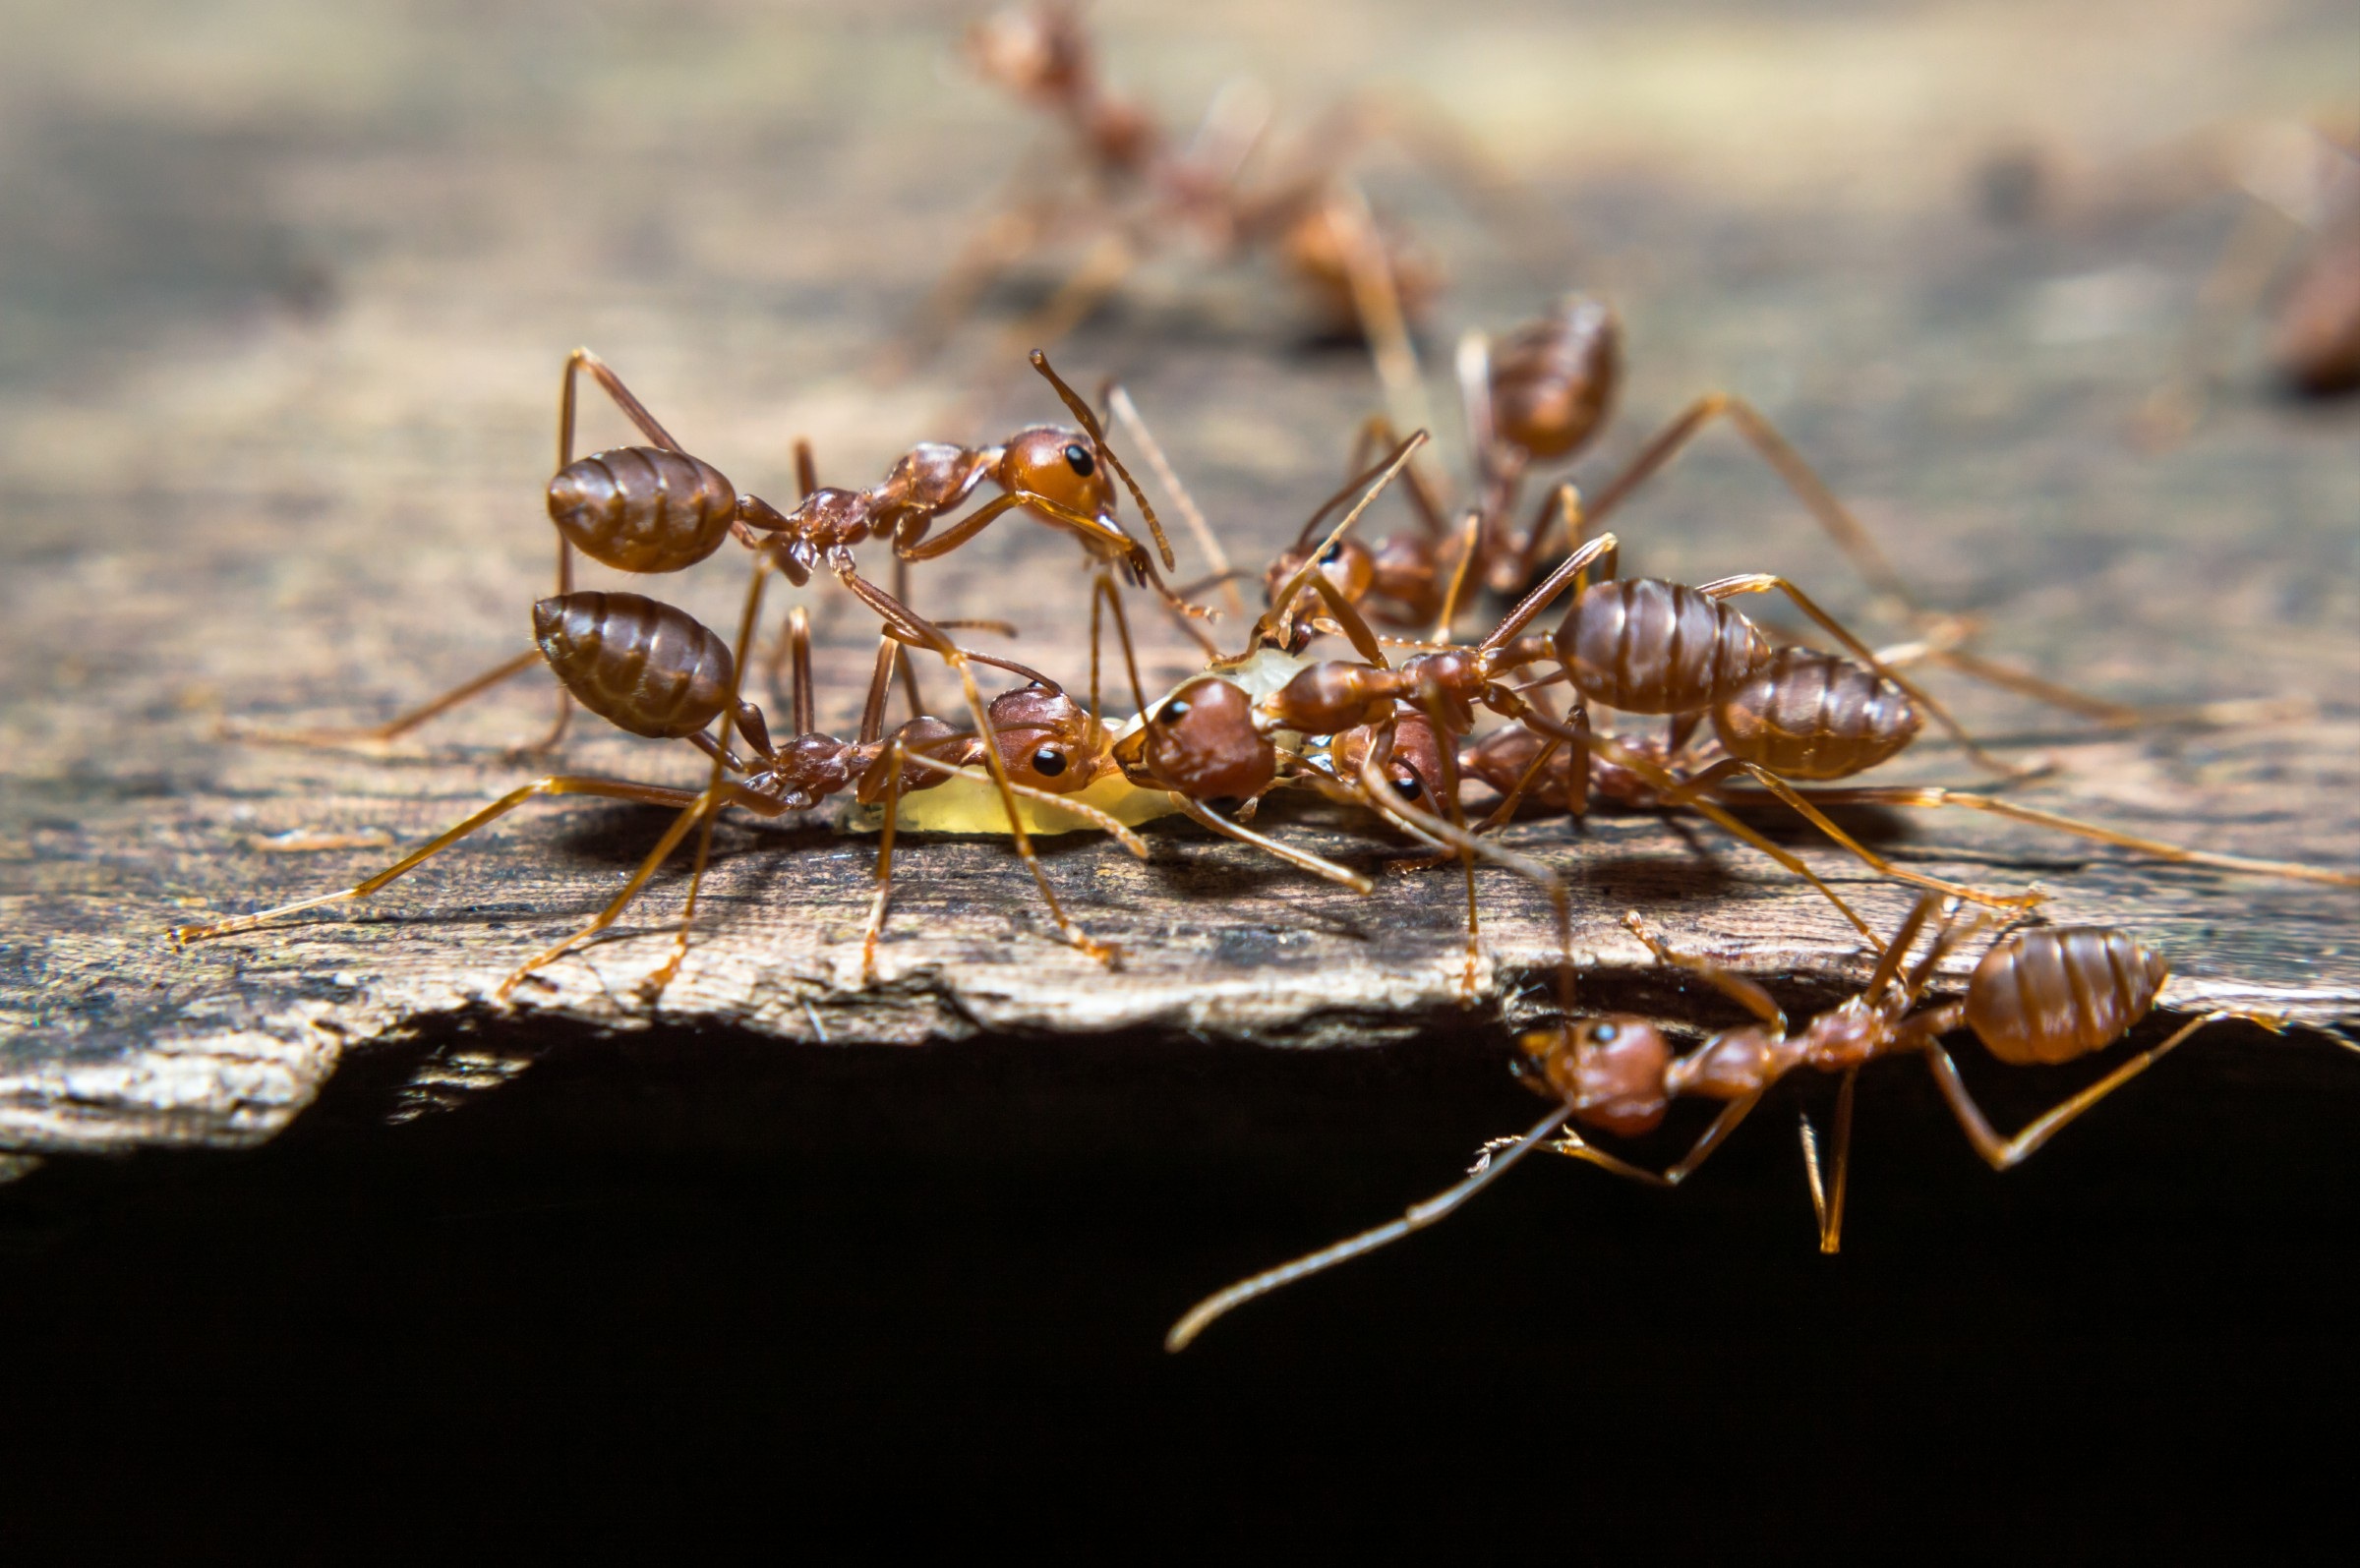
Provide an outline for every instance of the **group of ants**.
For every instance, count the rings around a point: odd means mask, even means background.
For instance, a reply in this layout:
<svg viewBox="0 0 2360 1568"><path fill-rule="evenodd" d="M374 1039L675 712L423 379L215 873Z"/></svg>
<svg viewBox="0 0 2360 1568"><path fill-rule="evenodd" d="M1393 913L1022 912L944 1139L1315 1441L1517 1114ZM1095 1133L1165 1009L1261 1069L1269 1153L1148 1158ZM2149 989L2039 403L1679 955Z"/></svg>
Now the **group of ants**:
<svg viewBox="0 0 2360 1568"><path fill-rule="evenodd" d="M1418 850L1410 868L1457 862L1466 896L1465 997L1478 989L1477 865L1525 877L1551 901L1560 949L1555 1020L1521 1034L1515 1070L1551 1106L1535 1127L1486 1147L1467 1179L1391 1222L1220 1291L1183 1316L1165 1342L1176 1351L1236 1306L1440 1221L1531 1152L1557 1152L1664 1188L1693 1173L1785 1075L1805 1066L1840 1077L1823 1177L1820 1133L1804 1117L1801 1145L1823 1251L1841 1245L1856 1075L1879 1057L1921 1056L1969 1141L1997 1170L2011 1167L2206 1024L2232 1016L2282 1029L2284 1016L2240 1009L2204 1014L2006 1137L1972 1098L1942 1041L1964 1027L2006 1065L2069 1063L2120 1041L2155 1004L2170 964L2129 932L2033 921L2042 892L1982 890L1888 860L1845 832L1825 807L1968 807L2186 864L2357 887L2351 872L2205 852L2060 816L1993 792L1839 784L1894 757L1932 720L1972 762L2013 783L2033 773L1991 757L1906 669L1934 664L2118 726L2241 709L2139 710L2074 692L1975 653L1973 622L1923 608L1858 523L1757 410L1724 393L1699 398L1587 502L1571 484L1534 481L1586 448L1612 408L1621 373L1619 327L1606 306L1578 296L1496 342L1471 333L1456 363L1475 473L1456 504L1420 455L1427 436L1374 417L1361 430L1347 480L1260 576L1266 602L1238 653L1223 653L1195 595L1216 587L1243 612L1234 572L1126 393L1101 399L1208 548L1216 575L1179 587L1166 531L1094 408L1034 350L1030 359L1075 423L1029 427L992 445L915 444L866 490L819 486L810 448L797 443L797 503L782 511L686 450L605 363L583 348L564 363L548 513L559 537L556 592L532 608L536 647L384 726L278 737L330 742L390 739L540 662L558 677L560 715L536 750L557 747L577 705L632 735L693 745L710 765L701 789L560 773L524 784L353 887L172 933L182 943L244 933L301 910L366 898L532 798L572 793L675 809L670 827L596 918L505 977L498 998L616 921L692 834L693 863L677 942L641 991L658 997L685 959L716 818L732 808L774 819L850 793L881 835L860 972L875 977L898 831L1006 829L1061 939L1109 966L1122 957L1066 912L1033 851L1032 835L1090 825L1147 859L1134 824L1166 811L1364 895L1372 879L1252 825L1273 790L1306 790L1366 817ZM1697 813L1809 884L1871 947L1875 967L1858 994L1798 1027L1754 980L1667 944L1633 913L1623 923L1655 956L1724 994L1754 1019L1682 1052L1650 1020L1577 1011L1568 887L1558 869L1499 842L1498 831L1527 809L1580 818L1594 802ZM1769 463L1915 634L1909 644L1875 651L1784 576L1754 572L1697 585L1619 575L1618 539L1601 524L1713 420L1727 421ZM1047 673L955 640L1001 623L928 618L909 604L908 566L951 553L1009 512L1073 537L1089 564L1092 632L1087 702ZM792 715L783 740L746 689L771 576L833 582L879 621L877 658L855 740L816 727L808 614L797 606L766 655L772 702ZM1921 897L1888 938L1796 855L1732 812L1781 802L1880 875L1917 885ZM648 595L574 589L573 554L639 576L685 572L736 543L753 564L734 641ZM1155 141L1102 104L1083 54L1060 57L1034 37L1029 57L1000 37L991 58L1066 107L1085 141L1144 161ZM1368 225L1306 183L1287 225L1334 218L1351 290L1373 341L1398 328L1400 267ZM1205 668L1159 697L1143 687L1123 596L1127 583L1204 648ZM1724 1106L1681 1160L1661 1172L1637 1167L1582 1134L1648 1134L1683 1095ZM575 456L577 391L587 374L645 443ZM1833 646L1783 645L1735 602L1780 594ZM914 654L937 660L957 678L966 726L923 713ZM1369 545L1354 530L1380 494L1398 486L1415 525ZM1996 926L1959 1001L1928 1001L1943 961ZM1101 703L1101 631L1118 648L1133 716L1118 723ZM892 588L861 574L856 548L890 540ZM1667 721L1646 735L1599 727L1593 709ZM1461 801L1470 777L1497 798L1478 822ZM976 666L1022 682L986 699ZM1146 524L1152 550L1120 520L1126 494ZM1342 640L1352 658L1309 658L1320 640ZM886 726L897 682L911 717Z"/></svg>

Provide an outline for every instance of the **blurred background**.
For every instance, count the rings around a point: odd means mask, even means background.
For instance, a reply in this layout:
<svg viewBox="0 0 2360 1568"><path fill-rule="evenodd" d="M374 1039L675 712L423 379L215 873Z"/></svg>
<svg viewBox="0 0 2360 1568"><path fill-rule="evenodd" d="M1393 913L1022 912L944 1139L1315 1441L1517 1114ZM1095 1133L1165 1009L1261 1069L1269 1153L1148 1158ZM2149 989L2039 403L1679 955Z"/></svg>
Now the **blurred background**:
<svg viewBox="0 0 2360 1568"><path fill-rule="evenodd" d="M269 1151L49 1170L0 1192L0 1341L11 1363L12 1483L82 1534L149 1524L298 1553L351 1548L345 1503L411 1522L530 1501L599 1526L653 1498L699 1510L715 1485L795 1519L828 1486L994 1493L976 1526L1126 1509L1144 1539L1178 1518L1268 1545L1333 1523L1439 1511L1517 1551L1639 1538L1714 1553L1938 1539L2092 1551L2245 1540L2203 1462L2350 1392L2351 1196L2347 1095L2318 1103L2279 1065L2187 1050L2154 1100L1998 1183L1966 1154L1915 1191L1862 1180L1857 1255L1819 1266L1785 1136L1768 1128L1676 1204L1546 1171L1437 1236L1228 1324L1180 1366L1155 1359L1160 1326L1206 1287L1395 1211L1528 1103L1490 1064L1383 1052L1342 1064L1002 1051L858 1065L663 1037L594 1041L468 1114L388 1132L364 1071ZM916 437L983 439L1056 413L998 338L1079 260L1070 247L1019 271L924 369L889 380L877 362L1045 126L962 68L957 39L981 8L942 4L5 4L0 13L0 733L16 920L73 895L23 868L91 807L248 787L258 763L207 743L224 713L319 724L390 713L517 648L550 553L539 516L561 356L594 345L692 448L776 498L807 435L830 481L863 485ZM2297 691L2328 705L2307 778L2352 776L2360 651L2360 464L2352 405L2292 402L2271 383L2251 325L2229 337L2210 417L2169 450L2140 448L2136 412L2173 368L2271 128L2350 115L2360 96L2360 12L2342 0L1717 4L1105 3L1090 9L1111 78L1179 127L1242 73L1295 125L1370 84L1430 100L1513 180L1515 210L1481 214L1434 169L1381 148L1356 164L1379 205L1420 234L1451 281L1422 338L1437 393L1458 329L1508 326L1578 286L1624 314L1631 376L1600 471L1702 389L1741 390L1777 419L1940 603L1989 611L2000 647L2128 700ZM1236 554L1258 560L1330 489L1376 382L1266 261L1210 267L1184 247L1148 266L1059 351L1077 382L1125 379ZM1641 560L1668 576L1774 567L1859 605L1841 560L1736 444L1711 444L1648 501ZM1063 546L1004 525L921 607L1005 614L1010 583L1072 570ZM1901 1088L1863 1132L1863 1168L1943 1131L1930 1095ZM822 710L844 723L867 658L851 624L829 624ZM521 690L453 718L458 742L521 737L546 710ZM1027 650L1071 646L1080 596L1026 590ZM717 571L676 595L719 625L738 587ZM21 924L9 962L49 962ZM599 409L585 444L624 439Z"/></svg>

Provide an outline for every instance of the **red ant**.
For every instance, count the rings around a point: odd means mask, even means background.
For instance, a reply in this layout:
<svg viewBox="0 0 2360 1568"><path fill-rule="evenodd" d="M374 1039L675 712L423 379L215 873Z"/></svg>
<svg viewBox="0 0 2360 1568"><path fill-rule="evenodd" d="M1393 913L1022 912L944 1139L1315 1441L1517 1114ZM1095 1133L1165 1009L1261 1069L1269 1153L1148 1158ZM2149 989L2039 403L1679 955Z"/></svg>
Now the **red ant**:
<svg viewBox="0 0 2360 1568"><path fill-rule="evenodd" d="M715 817L733 805L768 818L807 810L848 787L861 803L882 801L887 819L876 868L878 888L863 944L863 979L872 978L891 881L894 814L904 792L933 788L980 761L999 795L1009 828L1061 936L1092 957L1111 963L1119 950L1090 938L1065 914L1036 860L1017 803L1018 796L1056 804L1094 822L1144 858L1147 846L1122 824L1063 794L1085 783L1085 770L1068 766L1095 743L1096 725L1047 676L1010 661L961 650L936 626L836 561L839 580L882 618L886 628L856 741L847 743L813 728L807 620L799 608L791 614L795 737L774 746L761 711L738 689L771 559L758 556L736 650L681 610L637 595L580 592L552 597L533 607L537 648L572 699L630 733L657 739L685 739L712 757L712 777L701 792L581 776L551 776L514 789L384 870L347 889L206 925L175 928L174 939L185 943L244 932L299 910L367 897L526 801L547 794L583 794L681 808L678 816L620 891L589 924L510 972L495 993L502 1001L526 976L615 922L692 828L701 829L679 938L671 959L642 984L651 999L675 977L685 951ZM976 728L968 733L923 715L882 733L886 690L903 645L927 648L958 670ZM983 705L970 668L971 661L1007 668L1033 682ZM732 733L752 755L739 756Z"/></svg>
<svg viewBox="0 0 2360 1568"><path fill-rule="evenodd" d="M1074 535L1098 566L1096 592L1115 597L1107 572L1118 565L1136 585L1153 587L1176 614L1204 615L1163 584L1152 556L1120 526L1113 474L1141 507L1166 569L1174 559L1152 507L1107 442L1098 420L1036 351L1031 359L1083 428L1030 427L996 447L921 443L897 461L883 482L862 492L818 487L808 443L796 443L800 500L787 513L736 487L718 469L686 452L606 364L585 347L568 356L561 378L558 441L559 468L547 487L547 510L558 534L557 595L572 593L574 551L620 571L643 574L678 572L707 559L732 536L799 586L820 566L841 577L853 570L853 548L872 537L893 539L897 579L908 562L945 555L1011 508ZM388 741L531 666L541 654L525 652L384 725L355 730L300 731L265 737L302 741ZM585 370L652 444L573 456L577 375ZM1003 493L928 538L930 529L988 482ZM554 748L569 722L572 697L561 685L557 725L531 750ZM904 661L913 714L920 710L914 674Z"/></svg>
<svg viewBox="0 0 2360 1568"><path fill-rule="evenodd" d="M1982 923L1945 920L1914 965L1909 954L1940 900L1927 894L1880 950L1875 969L1860 993L1797 1029L1761 986L1709 960L1673 952L1631 915L1624 920L1661 961L1692 971L1754 1015L1756 1023L1715 1034L1694 1050L1677 1055L1658 1024L1625 1015L1574 1019L1523 1035L1520 1076L1555 1105L1527 1133L1488 1144L1465 1180L1386 1224L1228 1287L1191 1308L1166 1335L1166 1351L1184 1350L1209 1324L1240 1305L1440 1223L1528 1154L1541 1149L1581 1159L1629 1178L1668 1189L1693 1174L1781 1077L1802 1067L1840 1074L1833 1187L1820 1183L1815 1132L1803 1122L1803 1145L1823 1251L1838 1249L1847 1186L1853 1087L1860 1067L1882 1058L1921 1054L1968 1139L1995 1170L2008 1170L2208 1023L2238 1017L2282 1030L2283 1016L2230 1009L2207 1013L2035 1120L2013 1137L2000 1137L1969 1094L1940 1039L1966 1025L2003 1064L2058 1064L2094 1054L2123 1037L2152 1008L2169 971L2168 961L2124 932L2100 927L2033 927L2006 934L1986 951L1969 980L1965 1000L1917 1010L1942 959ZM1671 1101L1684 1094L1720 1101L1726 1106L1682 1160L1659 1175L1586 1142L1568 1123L1621 1136L1638 1136L1660 1127Z"/></svg>
<svg viewBox="0 0 2360 1568"><path fill-rule="evenodd" d="M1144 107L1109 90L1077 6L1045 1L999 12L970 29L964 52L979 75L1062 123L1088 186L1078 197L1030 159L1010 181L1011 198L970 244L937 287L912 336L913 346L937 343L998 271L1059 233L1078 229L1096 236L1077 269L1019 334L1024 341L1052 342L1085 319L1139 263L1176 237L1189 235L1219 256L1267 250L1307 289L1329 327L1365 334L1374 344L1406 343L1406 326L1441 288L1441 274L1423 252L1372 217L1358 190L1335 172L1354 145L1381 129L1454 172L1456 184L1480 197L1503 183L1441 117L1358 100L1329 115L1311 135L1292 166L1249 184L1244 172L1264 139L1268 110L1259 93L1240 86L1218 95L1192 141L1179 146Z"/></svg>

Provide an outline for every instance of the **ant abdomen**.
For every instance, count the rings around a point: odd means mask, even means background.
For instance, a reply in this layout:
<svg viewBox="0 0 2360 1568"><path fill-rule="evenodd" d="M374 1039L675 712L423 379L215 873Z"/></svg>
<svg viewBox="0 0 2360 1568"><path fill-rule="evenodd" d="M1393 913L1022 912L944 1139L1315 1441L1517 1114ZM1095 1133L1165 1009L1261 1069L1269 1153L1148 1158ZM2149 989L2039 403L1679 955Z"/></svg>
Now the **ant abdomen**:
<svg viewBox="0 0 2360 1568"><path fill-rule="evenodd" d="M2149 1011L2169 973L2168 959L2146 949L2129 933L2102 927L2033 927L2006 934L1987 951L1971 978L1965 1008L1967 1021L1995 1057L2011 1065L2058 1064L2100 1050L2120 1037Z"/></svg>
<svg viewBox="0 0 2360 1568"><path fill-rule="evenodd" d="M1774 650L1758 628L1732 605L1686 586L1654 579L1617 579L1593 585L1580 596L1558 630L1554 641L1558 658L1584 696L1622 712L1656 715L1691 713L1708 708L1734 693L1771 659Z"/></svg>
<svg viewBox="0 0 2360 1568"><path fill-rule="evenodd" d="M626 731L650 738L678 738L700 730L721 713L730 693L734 660L726 642L683 610L638 595L585 591L539 601L534 607L535 637L548 663L573 696L587 708Z"/></svg>
<svg viewBox="0 0 2360 1568"><path fill-rule="evenodd" d="M1880 764L1906 747L1919 731L1921 719L1901 688L1854 660L1810 649L1792 647L1779 650L1762 668L1713 708L1713 726L1722 746L1731 756L1750 762L1790 780L1822 782L1850 777Z"/></svg>
<svg viewBox="0 0 2360 1568"><path fill-rule="evenodd" d="M1493 424L1500 437L1544 463L1570 455L1585 443L1609 412L1620 377L1619 326L1612 311L1598 301L1572 295L1554 314L1514 331L1493 350L1490 388Z"/></svg>
<svg viewBox="0 0 2360 1568"><path fill-rule="evenodd" d="M620 570L642 573L677 572L703 560L719 549L738 513L738 494L725 475L693 455L658 447L624 447L594 453L567 464L550 480L547 492L548 514L564 537L591 558Z"/></svg>

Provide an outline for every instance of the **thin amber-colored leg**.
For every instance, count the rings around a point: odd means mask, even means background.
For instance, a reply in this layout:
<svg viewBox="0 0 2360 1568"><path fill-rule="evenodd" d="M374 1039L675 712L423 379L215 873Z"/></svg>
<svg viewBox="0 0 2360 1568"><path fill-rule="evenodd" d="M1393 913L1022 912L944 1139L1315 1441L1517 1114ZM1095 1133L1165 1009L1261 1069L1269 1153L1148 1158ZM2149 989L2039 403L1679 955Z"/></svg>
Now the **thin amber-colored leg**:
<svg viewBox="0 0 2360 1568"><path fill-rule="evenodd" d="M1984 812L2120 846L2172 862L2346 887L2360 886L2360 874L2286 861L2269 860L2195 850L1997 798L1935 786L1862 786L1790 791L1794 795L1826 804L1860 804L1932 808L1952 806Z"/></svg>
<svg viewBox="0 0 2360 1568"><path fill-rule="evenodd" d="M324 746L355 744L380 744L390 741L450 709L542 662L538 648L523 652L420 706L379 726L310 729L279 729L225 725L223 732L228 738L269 744Z"/></svg>
<svg viewBox="0 0 2360 1568"><path fill-rule="evenodd" d="M1686 802L1687 806L1807 882L1834 905L1863 935L1876 942L1877 934L1856 909L1800 860L1708 801L1700 798ZM1623 747L1608 735L1593 735L1588 742L1595 753L1637 775L1659 792L1669 794L1682 783L1649 759Z"/></svg>
<svg viewBox="0 0 2360 1568"><path fill-rule="evenodd" d="M584 794L678 808L693 804L701 797L693 791L581 776L551 776L535 781L507 793L382 871L349 888L208 924L174 927L170 935L181 944L242 933L282 916L330 903L366 898L526 801L545 795Z"/></svg>
<svg viewBox="0 0 2360 1568"><path fill-rule="evenodd" d="M1108 389L1106 398L1110 413L1124 428L1179 511L1210 565L1210 580L1221 585L1230 613L1243 618L1245 606L1234 580L1234 570L1219 538L1180 479L1126 389L1118 384Z"/></svg>
<svg viewBox="0 0 2360 1568"><path fill-rule="evenodd" d="M1677 951L1657 937L1635 911L1625 911L1622 922L1661 962L1688 970L1742 1007L1781 1037L1789 1033L1787 1017L1780 1007L1764 988L1749 978L1706 958Z"/></svg>
<svg viewBox="0 0 2360 1568"><path fill-rule="evenodd" d="M1839 1087L1835 1126L1835 1146L1832 1183L1823 1188L1817 1140L1807 1113L1800 1118L1800 1129L1807 1182L1818 1225L1820 1250L1824 1255L1839 1252L1848 1188L1852 1124L1858 1065L1847 1068Z"/></svg>
<svg viewBox="0 0 2360 1568"><path fill-rule="evenodd" d="M1614 481L1598 494L1590 509L1593 522L1606 517L1649 478L1664 467L1714 418L1726 418L1789 488L1872 587L1910 611L1918 611L1918 602L1866 528L1856 519L1770 422L1742 398L1712 391L1700 397L1659 434Z"/></svg>
<svg viewBox="0 0 2360 1568"><path fill-rule="evenodd" d="M1415 432L1390 454L1379 476L1316 549L1308 551L1301 565L1270 597L1268 606L1254 627L1248 647L1273 644L1281 640L1280 628L1291 613L1294 603L1314 578L1326 579L1320 564L1327 552L1347 534L1427 438L1425 431Z"/></svg>
<svg viewBox="0 0 2360 1568"><path fill-rule="evenodd" d="M1666 806L1694 805L1703 792L1711 790L1722 779L1740 771L1749 776L1771 794L1793 808L1826 836L1877 873L1994 908L2027 909L2045 900L2045 894L2036 891L2014 896L1992 894L1896 864L1859 843L1817 808L1804 793L1756 764L1725 758L1662 798Z"/></svg>
<svg viewBox="0 0 2360 1568"><path fill-rule="evenodd" d="M1976 1151L1995 1170L2008 1170L2038 1150L2060 1131L2118 1088L2147 1070L2202 1027L2227 1018L2242 1018L2274 1030L2283 1030L2285 1019L2278 1016L2224 1009L2204 1015L2185 1025L2156 1046L2130 1059L2094 1084L2074 1095L2037 1118L2012 1138L2000 1138L1967 1090L1949 1055L1930 1037L1922 1048L1939 1088Z"/></svg>
<svg viewBox="0 0 2360 1568"><path fill-rule="evenodd" d="M757 554L754 560L718 725L718 734L709 781L697 810L700 820L689 882L674 951L668 959L640 983L637 991L652 1007L680 969L688 948L702 877L707 868L714 826L726 802L723 785L729 769L730 746L740 697L740 679L746 667L769 570L769 557Z"/></svg>
<svg viewBox="0 0 2360 1568"><path fill-rule="evenodd" d="M1591 1145L1570 1130L1558 1140L1544 1145L1544 1151L1576 1158L1617 1175L1647 1185L1666 1189L1675 1188L1695 1172L1758 1104L1769 1085L1764 1086L1727 1105L1682 1160L1659 1175Z"/></svg>
<svg viewBox="0 0 2360 1568"><path fill-rule="evenodd" d="M989 737L993 732L988 713L973 675L968 655L950 642L948 636L892 597L861 578L847 564L837 569L840 580L883 618L894 636L928 647L957 672L978 736ZM1062 938L1093 958L1111 964L1120 958L1120 948L1092 939L1066 915L1040 865L1023 821L999 747L988 742L982 746L983 759L1001 798L1013 840Z"/></svg>
<svg viewBox="0 0 2360 1568"><path fill-rule="evenodd" d="M890 897L893 853L904 768L908 752L899 735L888 746L886 761L890 769L883 800L883 818L875 873L876 889L863 938L861 974L863 987L873 983L876 976L876 958Z"/></svg>
<svg viewBox="0 0 2360 1568"><path fill-rule="evenodd" d="M1193 1307L1166 1335L1165 1350L1175 1353L1185 1349L1207 1326L1239 1306L1441 1222L1537 1147L1554 1147L1543 1141L1559 1130L1571 1113L1570 1104L1559 1106L1498 1158L1485 1161L1477 1171L1438 1195L1408 1209L1401 1218L1225 1288Z"/></svg>

